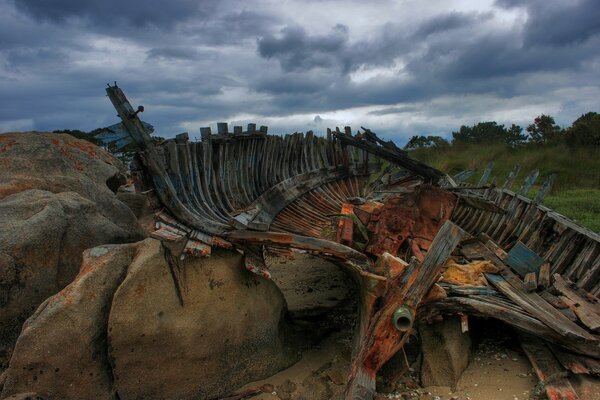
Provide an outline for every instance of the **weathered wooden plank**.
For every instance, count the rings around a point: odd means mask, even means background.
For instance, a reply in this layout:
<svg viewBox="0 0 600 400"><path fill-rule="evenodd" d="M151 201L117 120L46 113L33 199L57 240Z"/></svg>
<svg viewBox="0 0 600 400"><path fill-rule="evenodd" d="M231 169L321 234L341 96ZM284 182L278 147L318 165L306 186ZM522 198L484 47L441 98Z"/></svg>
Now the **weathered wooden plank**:
<svg viewBox="0 0 600 400"><path fill-rule="evenodd" d="M362 136L370 138L368 140L362 139L340 132L340 131L332 133L341 143L359 148L402 167L423 177L435 183L445 180L446 176L444 173L410 157L407 152L398 148L390 142L383 142L372 132L368 129L362 128L364 132Z"/></svg>
<svg viewBox="0 0 600 400"><path fill-rule="evenodd" d="M513 184L517 176L520 171L521 167L519 164L516 164L511 171L507 179L504 184L503 183L502 189L511 190Z"/></svg>
<svg viewBox="0 0 600 400"><path fill-rule="evenodd" d="M548 177L537 194L534 200L535 203L540 204L542 203L546 195L548 194L552 187L556 179L556 174L552 174L548 176Z"/></svg>
<svg viewBox="0 0 600 400"><path fill-rule="evenodd" d="M530 272L525 275L524 280L524 285L525 289L529 292L534 292L537 288L537 282L536 273L534 272Z"/></svg>
<svg viewBox="0 0 600 400"><path fill-rule="evenodd" d="M537 179L539 175L539 170L536 169L531 172L529 176L527 176L522 185L518 193L520 195L526 196L533 185Z"/></svg>
<svg viewBox="0 0 600 400"><path fill-rule="evenodd" d="M537 273L544 262L542 258L526 246L521 242L517 242L513 248L509 250L505 262L522 277L531 272Z"/></svg>
<svg viewBox="0 0 600 400"><path fill-rule="evenodd" d="M568 375L545 344L529 335L521 334L519 337L522 348L530 361L540 381L544 383L544 387L549 400L578 400L579 397L566 377Z"/></svg>
<svg viewBox="0 0 600 400"><path fill-rule="evenodd" d="M560 334L575 339L589 341L594 344L595 349L600 353L600 347L598 347L597 339L585 330L572 322L557 310L545 301L536 293L531 293L527 292L522 283L513 273L508 270L504 270L501 275L485 274L488 281L501 292L528 312Z"/></svg>
<svg viewBox="0 0 600 400"><path fill-rule="evenodd" d="M565 280L558 274L553 274L554 282L553 286L563 295L562 300L567 303L584 325L588 327L591 331L596 331L600 330L600 307L592 304L583 298L571 288L569 286Z"/></svg>
<svg viewBox="0 0 600 400"><path fill-rule="evenodd" d="M538 286L542 288L543 289L549 288L551 283L550 280L550 274L551 268L550 264L546 262L546 263L542 264L539 271L538 278Z"/></svg>
<svg viewBox="0 0 600 400"><path fill-rule="evenodd" d="M486 184L489 178L494 165L494 161L489 161L481 177L477 186L482 186Z"/></svg>
<svg viewBox="0 0 600 400"><path fill-rule="evenodd" d="M549 344L549 348L563 367L575 374L585 374L600 375L600 360L574 353L556 345Z"/></svg>

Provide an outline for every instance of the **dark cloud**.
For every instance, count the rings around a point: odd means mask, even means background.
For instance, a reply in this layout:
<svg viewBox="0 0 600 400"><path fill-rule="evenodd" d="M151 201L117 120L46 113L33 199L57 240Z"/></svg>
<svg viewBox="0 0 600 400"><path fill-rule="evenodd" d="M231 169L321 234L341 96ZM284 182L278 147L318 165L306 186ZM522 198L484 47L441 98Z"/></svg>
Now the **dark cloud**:
<svg viewBox="0 0 600 400"><path fill-rule="evenodd" d="M242 119L255 114L291 130L335 124L343 125L356 112L375 130L392 135L450 131L477 118L504 103L516 104L514 109L533 103L555 103L554 110L566 110L567 116L554 115L560 121L590 110L576 108L596 104L600 78L597 51L600 45L598 5L592 0L553 2L538 0L499 0L492 7L475 3L466 10L461 2L422 7L417 2L409 9L401 2L389 1L364 11L363 2L312 1L300 0L277 4L265 0L177 1L166 3L155 0L119 2L0 0L0 128L29 125L37 129L91 129L117 122L114 111L104 95L104 84L116 80L125 90L134 105L145 104L144 119L154 124L160 134L167 137L188 127L218 120ZM488 109L474 99L488 98ZM304 10L311 8L314 18L304 17ZM538 112L553 113L543 108Z"/></svg>
<svg viewBox="0 0 600 400"><path fill-rule="evenodd" d="M499 0L495 3L502 8L511 8L520 7L527 10L528 19L524 27L524 41L527 46L564 46L583 42L600 33L600 3L596 0L583 0L552 2L540 0Z"/></svg>
<svg viewBox="0 0 600 400"><path fill-rule="evenodd" d="M575 2L562 2L558 5L547 6L546 3L529 6L528 11L529 18L525 27L525 43L530 46L540 45L559 46L581 43L600 33L600 3L596 0L580 0Z"/></svg>
<svg viewBox="0 0 600 400"><path fill-rule="evenodd" d="M299 26L289 26L282 29L278 35L268 35L263 37L258 40L258 51L261 56L268 59L274 59L278 60L282 68L286 71L308 70L319 67L330 67L337 64L336 55L340 53L348 40L348 28L344 25L339 24L334 26L329 34L325 35L316 35L312 36L308 35L303 27Z"/></svg>
<svg viewBox="0 0 600 400"><path fill-rule="evenodd" d="M194 60L201 56L201 53L197 49L185 46L173 46L171 47L166 47L154 48L150 49L146 52L148 59L164 59L169 60L173 59L182 60Z"/></svg>
<svg viewBox="0 0 600 400"><path fill-rule="evenodd" d="M138 28L153 26L160 28L169 28L180 22L206 13L206 9L212 9L217 1L172 0L167 3L160 0L129 1L115 0L90 1L72 0L55 0L51 1L39 0L14 0L17 8L29 14L39 20L44 20L61 23L73 18L79 18L87 20L96 25L107 26L126 24L130 24Z"/></svg>
<svg viewBox="0 0 600 400"><path fill-rule="evenodd" d="M442 33L452 30L471 26L476 23L490 19L492 17L492 13L477 14L473 13L450 12L450 13L436 16L425 21L415 32L412 37L416 39L424 39L431 35Z"/></svg>

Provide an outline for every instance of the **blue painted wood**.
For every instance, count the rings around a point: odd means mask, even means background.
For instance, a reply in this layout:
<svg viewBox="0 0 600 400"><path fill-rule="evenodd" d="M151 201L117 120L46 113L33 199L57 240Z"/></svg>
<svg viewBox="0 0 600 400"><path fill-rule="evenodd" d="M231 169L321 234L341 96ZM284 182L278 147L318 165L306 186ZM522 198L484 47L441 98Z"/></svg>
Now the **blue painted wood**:
<svg viewBox="0 0 600 400"><path fill-rule="evenodd" d="M505 261L510 267L522 277L531 272L539 273L539 270L544 261L539 255L520 242L517 243L508 253L507 258Z"/></svg>

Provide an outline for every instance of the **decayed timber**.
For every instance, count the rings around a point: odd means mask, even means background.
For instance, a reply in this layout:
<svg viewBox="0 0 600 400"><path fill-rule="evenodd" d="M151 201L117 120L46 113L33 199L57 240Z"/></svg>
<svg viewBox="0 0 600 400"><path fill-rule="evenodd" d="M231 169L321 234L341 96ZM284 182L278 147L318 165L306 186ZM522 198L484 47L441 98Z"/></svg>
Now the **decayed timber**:
<svg viewBox="0 0 600 400"><path fill-rule="evenodd" d="M368 129L362 128L364 132L361 135L353 136L348 132L342 132L338 130L332 132L335 137L344 145L349 145L366 151L376 156L400 166L425 178L430 182L435 183L443 182L447 178L446 174L410 157L407 152L398 148L391 142L383 142L372 132Z"/></svg>
<svg viewBox="0 0 600 400"><path fill-rule="evenodd" d="M579 397L575 391L567 378L568 374L554 356L545 344L534 338L524 334L519 335L522 348L533 366L537 376L544 385L545 390L549 400L579 400Z"/></svg>
<svg viewBox="0 0 600 400"><path fill-rule="evenodd" d="M266 127L233 127L232 133L226 123L219 123L217 135L208 128L201 128L202 142L190 142L187 133L159 145L149 135L149 126L138 119L141 108L135 112L117 85L108 87L107 92L123 122L108 129L104 136L124 143L132 139L138 144L141 162L154 192L165 209L156 215L156 231L151 235L184 248L181 256L209 256L213 247L235 247L244 252L246 268L266 278L271 277L262 258L265 251L288 251L293 248L318 254L347 269L355 280L360 293L360 314L355 337L355 354L346 394L346 399L372 399L375 394L375 376L380 367L404 345L415 318L442 313L452 313L497 318L521 330L561 346L551 348L557 359L572 372L597 373L600 357L599 340L593 333L600 330L600 314L596 297L600 292L600 236L543 206L542 202L554 182L555 176L549 176L532 200L526 197L539 175L537 170L527 176L516 193L511 191L521 167L516 166L502 187L496 187L496 178L489 183L494 162L489 163L475 187L463 183L474 171L468 171L455 177L460 186L443 173L416 160L390 142L383 141L367 129L353 137L350 128L328 132L327 138L317 137L311 132L279 136L268 135ZM434 233L449 216L456 225L448 221L439 230L430 246L418 249L415 238L407 241L409 254L418 255L408 263L385 252L367 255L363 251L371 238L365 226L381 203L371 202L371 211L351 206L366 203L364 198L376 193L378 201L392 203L394 194L418 194L427 182L444 187L443 192L459 198L458 205L448 212L444 209L427 210L438 223L430 233ZM489 260L503 270L499 275L486 274L491 286L467 287L448 285L431 290L443 269L445 261L464 234L463 229L471 235L461 243L460 253L470 260ZM404 224L408 232L413 232L411 223L395 215L384 216L382 223ZM392 173L381 171L382 160L388 160L397 167ZM332 218L339 218L338 233L331 232ZM527 279L525 283L508 268L507 263ZM387 233L381 240L393 240Z"/></svg>
<svg viewBox="0 0 600 400"><path fill-rule="evenodd" d="M358 350L353 361L351 373L346 392L346 399L373 399L375 392L375 380L377 371L402 347L409 336L419 303L440 276L446 261L462 237L463 232L460 228L448 221L442 226L431 245L424 260L420 264L414 260L403 271L388 282L381 304L382 308L376 311L372 308L362 309L361 318L368 319L368 324L363 325L363 331L358 333ZM402 318L403 324L398 324L398 318Z"/></svg>

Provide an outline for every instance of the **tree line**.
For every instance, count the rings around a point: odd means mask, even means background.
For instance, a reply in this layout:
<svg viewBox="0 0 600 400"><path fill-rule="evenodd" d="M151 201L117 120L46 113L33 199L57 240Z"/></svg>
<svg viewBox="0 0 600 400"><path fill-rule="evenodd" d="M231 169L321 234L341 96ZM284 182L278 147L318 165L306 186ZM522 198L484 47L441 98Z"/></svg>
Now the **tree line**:
<svg viewBox="0 0 600 400"><path fill-rule="evenodd" d="M600 114L593 112L587 112L574 121L570 127L564 128L559 127L552 116L543 114L535 118L533 122L525 128L525 133L521 126L513 124L509 127L494 121L480 122L471 126L461 126L459 130L452 133L452 138L451 142L439 136L412 136L404 148L411 149L430 147L439 147L464 144L484 144L501 143L512 146L531 144L559 145L564 144L574 147L579 146L600 147Z"/></svg>

